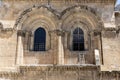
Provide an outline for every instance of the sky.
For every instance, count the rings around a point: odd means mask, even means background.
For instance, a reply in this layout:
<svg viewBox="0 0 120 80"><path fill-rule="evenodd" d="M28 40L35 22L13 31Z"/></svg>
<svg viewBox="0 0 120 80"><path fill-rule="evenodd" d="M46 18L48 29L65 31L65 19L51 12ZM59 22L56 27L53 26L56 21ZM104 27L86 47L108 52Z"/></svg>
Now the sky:
<svg viewBox="0 0 120 80"><path fill-rule="evenodd" d="M120 4L120 0L117 0L116 5Z"/></svg>

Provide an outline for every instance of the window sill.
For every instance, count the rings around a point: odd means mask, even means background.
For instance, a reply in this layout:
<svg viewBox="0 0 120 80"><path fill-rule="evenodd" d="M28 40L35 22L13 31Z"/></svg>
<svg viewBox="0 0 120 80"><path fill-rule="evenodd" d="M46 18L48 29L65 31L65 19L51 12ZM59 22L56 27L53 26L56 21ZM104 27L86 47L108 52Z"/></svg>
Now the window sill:
<svg viewBox="0 0 120 80"><path fill-rule="evenodd" d="M90 51L86 50L84 51L70 51L71 53L76 54L86 54Z"/></svg>
<svg viewBox="0 0 120 80"><path fill-rule="evenodd" d="M48 53L52 50L40 51L35 51L29 50L25 50L25 53L34 54L43 54Z"/></svg>

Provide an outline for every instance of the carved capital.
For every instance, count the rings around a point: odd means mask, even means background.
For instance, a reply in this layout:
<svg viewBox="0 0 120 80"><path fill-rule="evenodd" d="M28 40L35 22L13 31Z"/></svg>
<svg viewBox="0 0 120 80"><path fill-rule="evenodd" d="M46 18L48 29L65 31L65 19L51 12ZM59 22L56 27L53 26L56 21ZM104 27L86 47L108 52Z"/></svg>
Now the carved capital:
<svg viewBox="0 0 120 80"><path fill-rule="evenodd" d="M17 33L18 37L19 36L25 37L26 35L31 36L32 36L32 32L23 30L18 30Z"/></svg>
<svg viewBox="0 0 120 80"><path fill-rule="evenodd" d="M97 36L101 34L101 31L97 30L94 30L93 32L95 37L96 36Z"/></svg>
<svg viewBox="0 0 120 80"><path fill-rule="evenodd" d="M19 36L25 37L25 31L21 30L18 30L17 33L18 37Z"/></svg>
<svg viewBox="0 0 120 80"><path fill-rule="evenodd" d="M58 29L54 31L56 32L55 33L59 36L64 36L65 35L65 31Z"/></svg>

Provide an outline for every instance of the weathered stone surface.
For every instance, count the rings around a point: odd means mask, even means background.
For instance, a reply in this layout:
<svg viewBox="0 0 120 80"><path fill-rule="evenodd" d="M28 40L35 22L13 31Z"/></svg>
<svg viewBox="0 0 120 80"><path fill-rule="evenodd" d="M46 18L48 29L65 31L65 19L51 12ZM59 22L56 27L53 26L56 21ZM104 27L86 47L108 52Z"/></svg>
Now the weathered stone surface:
<svg viewBox="0 0 120 80"><path fill-rule="evenodd" d="M114 4L116 0L2 0L0 3L0 61L0 80L111 80L109 79L116 80L120 79L120 49L120 15L119 11L114 12ZM44 28L46 32L46 45L45 47L46 51L34 51L34 42L35 32L39 27ZM73 51L73 33L76 28L82 29L84 34L84 51ZM96 48L98 50L100 66L96 65L95 56L96 58L95 52ZM59 63L62 62L62 64Z"/></svg>

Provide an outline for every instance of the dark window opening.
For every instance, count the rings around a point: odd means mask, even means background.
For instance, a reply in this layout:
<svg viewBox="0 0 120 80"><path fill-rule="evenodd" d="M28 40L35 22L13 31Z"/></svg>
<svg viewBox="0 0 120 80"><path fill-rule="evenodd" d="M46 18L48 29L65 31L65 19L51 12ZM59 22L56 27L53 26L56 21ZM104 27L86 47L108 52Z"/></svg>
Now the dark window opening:
<svg viewBox="0 0 120 80"><path fill-rule="evenodd" d="M84 51L84 33L82 29L78 28L76 28L73 32L73 51Z"/></svg>
<svg viewBox="0 0 120 80"><path fill-rule="evenodd" d="M46 48L45 44L46 46L46 32L44 28L39 28L35 31L34 36L34 51L45 51L45 46Z"/></svg>

